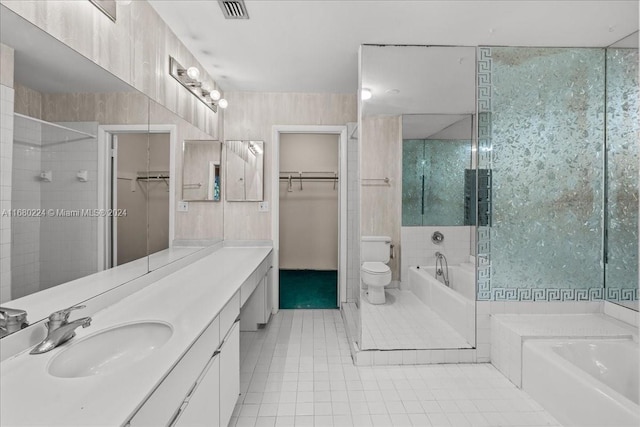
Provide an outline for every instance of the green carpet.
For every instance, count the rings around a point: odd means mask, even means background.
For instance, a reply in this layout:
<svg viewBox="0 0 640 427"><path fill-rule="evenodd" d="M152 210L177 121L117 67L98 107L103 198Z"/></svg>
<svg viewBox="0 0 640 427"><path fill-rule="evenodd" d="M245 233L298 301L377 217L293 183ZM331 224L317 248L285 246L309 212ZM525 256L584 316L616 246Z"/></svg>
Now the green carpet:
<svg viewBox="0 0 640 427"><path fill-rule="evenodd" d="M279 301L281 309L322 309L337 308L337 271L303 270L280 270L279 273L280 286L279 291Z"/></svg>

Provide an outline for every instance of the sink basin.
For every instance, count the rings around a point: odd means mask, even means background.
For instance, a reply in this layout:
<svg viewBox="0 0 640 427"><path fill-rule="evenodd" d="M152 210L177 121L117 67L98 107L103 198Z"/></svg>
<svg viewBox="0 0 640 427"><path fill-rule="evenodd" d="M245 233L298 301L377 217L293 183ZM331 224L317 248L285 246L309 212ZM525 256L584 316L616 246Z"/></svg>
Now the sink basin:
<svg viewBox="0 0 640 427"><path fill-rule="evenodd" d="M96 333L76 342L70 341L71 346L54 357L48 366L48 372L54 376L64 378L74 378L108 374L141 361L148 357L169 340L173 332L172 327L164 322L146 321L121 325Z"/></svg>

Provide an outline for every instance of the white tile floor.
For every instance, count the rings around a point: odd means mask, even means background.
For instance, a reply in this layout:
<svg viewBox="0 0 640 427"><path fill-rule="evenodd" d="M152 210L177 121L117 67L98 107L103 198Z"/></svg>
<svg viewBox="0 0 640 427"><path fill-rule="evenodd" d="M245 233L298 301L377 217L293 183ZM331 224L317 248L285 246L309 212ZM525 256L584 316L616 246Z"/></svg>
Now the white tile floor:
<svg viewBox="0 0 640 427"><path fill-rule="evenodd" d="M373 305L366 302L366 297L362 296L361 302L362 318L362 349L417 349L446 348L451 349L472 347L463 336L411 292L397 289L386 289L387 303L379 305Z"/></svg>
<svg viewBox="0 0 640 427"><path fill-rule="evenodd" d="M280 426L491 426L559 426L557 422L525 393L518 389L489 364L430 365L414 366L357 367L352 364L343 322L338 310L281 310L263 331L241 333L241 395L229 426L271 427Z"/></svg>

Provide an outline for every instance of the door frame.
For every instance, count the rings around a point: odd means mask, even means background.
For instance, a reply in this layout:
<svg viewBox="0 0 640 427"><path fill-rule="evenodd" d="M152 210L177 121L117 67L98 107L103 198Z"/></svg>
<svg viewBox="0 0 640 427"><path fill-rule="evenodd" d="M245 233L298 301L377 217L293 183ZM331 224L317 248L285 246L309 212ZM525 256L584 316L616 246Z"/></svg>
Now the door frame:
<svg viewBox="0 0 640 427"><path fill-rule="evenodd" d="M347 274L347 164L347 126L323 125L273 125L272 130L272 139L273 143L271 168L272 172L271 187L272 200L271 233L273 244L272 294L273 300L273 315L279 311L279 178L280 164L279 160L280 148L280 135L294 133L299 134L330 134L339 136L339 187L338 204L339 208L338 225L338 281L337 304L339 309L347 298L347 288L346 284Z"/></svg>
<svg viewBox="0 0 640 427"><path fill-rule="evenodd" d="M98 193L98 209L108 210L112 207L110 201L112 177L110 164L111 152L110 142L112 135L132 133L164 133L169 134L169 148L170 152L169 165L169 185L170 189L169 202L169 247L172 247L175 236L175 181L176 165L177 129L176 125L168 124L155 124L151 125L145 124L131 124L129 125L99 125L98 130L98 171L97 175ZM111 251L110 240L111 227L107 217L99 215L98 220L97 234L98 271L104 270L107 266L109 255Z"/></svg>

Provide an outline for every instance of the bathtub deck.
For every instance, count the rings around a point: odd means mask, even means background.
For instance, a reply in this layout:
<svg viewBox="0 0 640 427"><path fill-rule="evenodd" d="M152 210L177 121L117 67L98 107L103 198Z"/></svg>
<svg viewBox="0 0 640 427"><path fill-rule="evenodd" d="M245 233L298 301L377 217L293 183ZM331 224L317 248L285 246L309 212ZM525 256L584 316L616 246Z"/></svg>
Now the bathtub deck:
<svg viewBox="0 0 640 427"><path fill-rule="evenodd" d="M432 310L422 302L410 291L404 291L396 289L386 289L387 297L387 303L383 305L370 305L363 296L361 307L363 319L362 326L362 349L393 349L468 348L472 347L467 340Z"/></svg>
<svg viewBox="0 0 640 427"><path fill-rule="evenodd" d="M589 314L503 314L491 316L491 363L519 388L522 384L522 346L524 341L528 339L553 338L608 338L631 339L635 334L636 338L638 329L601 313L593 313Z"/></svg>

